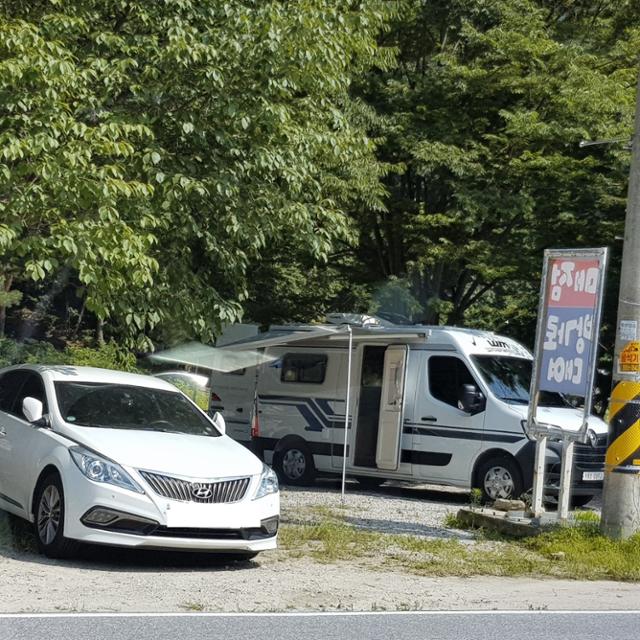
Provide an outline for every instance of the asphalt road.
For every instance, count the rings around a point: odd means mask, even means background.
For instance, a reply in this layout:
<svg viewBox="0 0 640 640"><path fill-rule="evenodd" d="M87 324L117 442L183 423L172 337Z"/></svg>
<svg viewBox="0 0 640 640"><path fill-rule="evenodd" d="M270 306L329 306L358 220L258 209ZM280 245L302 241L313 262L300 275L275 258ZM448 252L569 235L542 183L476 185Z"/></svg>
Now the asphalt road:
<svg viewBox="0 0 640 640"><path fill-rule="evenodd" d="M636 637L640 622L640 612L558 612L538 611L516 612L450 612L310 614L202 614L160 615L80 614L0 616L0 640L114 640L189 640L267 638L274 640L342 640L354 638L361 640L427 640L494 640L498 638L524 640L600 640L616 637Z"/></svg>

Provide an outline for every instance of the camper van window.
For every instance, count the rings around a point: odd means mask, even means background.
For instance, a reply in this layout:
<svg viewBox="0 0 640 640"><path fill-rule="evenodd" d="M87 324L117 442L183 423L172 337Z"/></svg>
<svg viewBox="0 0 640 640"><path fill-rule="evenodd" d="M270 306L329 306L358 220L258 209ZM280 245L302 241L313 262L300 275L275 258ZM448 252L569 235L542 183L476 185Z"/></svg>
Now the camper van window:
<svg viewBox="0 0 640 640"><path fill-rule="evenodd" d="M428 368L429 390L433 397L454 407L458 408L459 395L462 385L467 384L475 384L473 377L466 365L459 358L447 356L432 356L428 362Z"/></svg>
<svg viewBox="0 0 640 640"><path fill-rule="evenodd" d="M281 381L287 383L303 383L320 384L324 382L327 364L327 356L322 354L312 354L290 353L284 356L282 362Z"/></svg>

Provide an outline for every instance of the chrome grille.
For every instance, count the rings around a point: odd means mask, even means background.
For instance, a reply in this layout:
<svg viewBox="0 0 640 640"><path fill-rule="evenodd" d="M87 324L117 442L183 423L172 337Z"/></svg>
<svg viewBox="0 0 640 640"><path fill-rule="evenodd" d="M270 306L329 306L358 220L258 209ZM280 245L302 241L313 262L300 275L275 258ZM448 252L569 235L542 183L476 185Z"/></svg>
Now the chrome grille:
<svg viewBox="0 0 640 640"><path fill-rule="evenodd" d="M602 471L604 468L604 463L607 446L607 434L599 435L597 439L596 447L593 447L589 444L576 443L574 450L574 464L576 468L586 471Z"/></svg>
<svg viewBox="0 0 640 640"><path fill-rule="evenodd" d="M164 497L180 501L210 504L217 503L230 503L239 501L244 497L250 481L249 477L213 482L193 482L169 476L144 471L140 471L141 476L147 481L155 493Z"/></svg>

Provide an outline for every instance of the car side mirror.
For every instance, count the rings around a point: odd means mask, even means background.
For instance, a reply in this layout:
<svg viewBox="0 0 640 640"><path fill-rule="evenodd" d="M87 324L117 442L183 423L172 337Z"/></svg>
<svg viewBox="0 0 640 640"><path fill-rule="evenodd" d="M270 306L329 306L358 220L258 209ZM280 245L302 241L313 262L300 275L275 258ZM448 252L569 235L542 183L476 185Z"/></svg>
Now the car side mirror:
<svg viewBox="0 0 640 640"><path fill-rule="evenodd" d="M43 403L38 399L31 397L24 397L22 405L22 412L28 422L32 424L36 423L42 420L43 416Z"/></svg>
<svg viewBox="0 0 640 640"><path fill-rule="evenodd" d="M462 410L472 415L478 414L486 409L486 399L482 393L475 384L465 384L461 386L460 403Z"/></svg>
<svg viewBox="0 0 640 640"><path fill-rule="evenodd" d="M215 425L222 435L225 435L226 431L226 423L221 413L216 411L214 414L212 419Z"/></svg>

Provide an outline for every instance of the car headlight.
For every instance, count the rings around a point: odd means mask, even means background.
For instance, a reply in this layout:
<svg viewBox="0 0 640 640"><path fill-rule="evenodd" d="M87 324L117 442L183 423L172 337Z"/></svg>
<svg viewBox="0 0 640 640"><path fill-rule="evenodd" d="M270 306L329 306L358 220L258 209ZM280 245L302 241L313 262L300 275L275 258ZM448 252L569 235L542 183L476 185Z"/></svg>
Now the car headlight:
<svg viewBox="0 0 640 640"><path fill-rule="evenodd" d="M119 465L102 457L95 453L86 449L79 447L71 447L69 450L73 460L83 474L89 479L93 481L111 484L139 493L144 493L144 491L126 471Z"/></svg>
<svg viewBox="0 0 640 640"><path fill-rule="evenodd" d="M254 499L258 499L268 495L277 493L279 489L276 473L267 465L263 465L263 469Z"/></svg>

